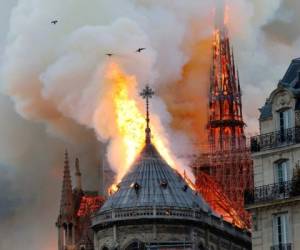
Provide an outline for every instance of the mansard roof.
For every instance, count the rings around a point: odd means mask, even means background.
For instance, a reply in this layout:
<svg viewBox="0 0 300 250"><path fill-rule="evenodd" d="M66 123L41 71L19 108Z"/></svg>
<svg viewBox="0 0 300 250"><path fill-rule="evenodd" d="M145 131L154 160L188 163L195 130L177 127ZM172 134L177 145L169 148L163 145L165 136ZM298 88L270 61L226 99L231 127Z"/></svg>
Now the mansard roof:
<svg viewBox="0 0 300 250"><path fill-rule="evenodd" d="M211 211L211 209L201 196L194 192L177 172L167 164L154 146L150 143L144 146L144 148L132 166L129 172L124 177L119 185L119 190L109 198L101 208L100 213L113 209L123 209L143 207L174 207L184 209L200 209L206 212Z"/></svg>
<svg viewBox="0 0 300 250"><path fill-rule="evenodd" d="M298 78L298 74L300 71L300 58L293 59L290 65L281 82L286 85L291 85L294 81L294 80Z"/></svg>
<svg viewBox="0 0 300 250"><path fill-rule="evenodd" d="M260 118L258 119L263 120L264 120L272 117L272 104L267 100L265 104L262 108L259 109L260 113Z"/></svg>
<svg viewBox="0 0 300 250"><path fill-rule="evenodd" d="M293 59L285 74L283 78L279 81L277 89L276 88L275 93L279 88L288 90L296 99L296 105L295 110L300 109L300 58L295 58L297 59ZM266 102L264 106L260 109L260 118L258 119L262 120L267 119L272 117L272 98L269 98ZM274 90L271 95L271 97L274 96Z"/></svg>

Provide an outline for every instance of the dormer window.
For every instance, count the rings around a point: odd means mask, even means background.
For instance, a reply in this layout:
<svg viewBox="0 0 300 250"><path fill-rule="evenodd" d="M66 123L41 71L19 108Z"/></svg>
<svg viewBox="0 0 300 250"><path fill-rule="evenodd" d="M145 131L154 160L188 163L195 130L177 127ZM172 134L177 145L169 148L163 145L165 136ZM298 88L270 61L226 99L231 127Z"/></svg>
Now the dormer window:
<svg viewBox="0 0 300 250"><path fill-rule="evenodd" d="M160 184L162 188L167 188L168 184L169 183L165 180L162 180Z"/></svg>
<svg viewBox="0 0 300 250"><path fill-rule="evenodd" d="M281 142L285 142L289 140L289 136L291 132L290 130L292 127L292 109L285 109L287 110L281 111L279 113L279 128L280 136L279 138Z"/></svg>
<svg viewBox="0 0 300 250"><path fill-rule="evenodd" d="M136 182L134 182L129 186L132 188L136 191L138 191L139 190L141 186Z"/></svg>

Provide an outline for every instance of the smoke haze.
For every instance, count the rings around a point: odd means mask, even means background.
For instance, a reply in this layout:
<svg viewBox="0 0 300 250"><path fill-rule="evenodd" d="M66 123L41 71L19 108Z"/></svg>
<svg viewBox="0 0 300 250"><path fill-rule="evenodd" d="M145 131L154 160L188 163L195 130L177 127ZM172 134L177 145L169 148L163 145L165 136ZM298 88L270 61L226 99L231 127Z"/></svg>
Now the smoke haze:
<svg viewBox="0 0 300 250"><path fill-rule="evenodd" d="M155 89L158 95L152 105L153 116L159 118L162 132L175 155L190 153L193 149L191 142L204 140L203 128L206 120L206 98L211 58L211 36L214 24L213 13L214 5L213 1L197 0L176 1L136 0L92 0L88 1L30 0L8 1L0 5L0 28L1 78L0 115L2 119L0 126L0 187L2 191L0 197L0 250L10 249L51 250L56 249L56 233L54 224L58 211L62 176L63 148L69 148L72 165L76 155L80 158L85 188L98 189L97 172L100 160L101 142L114 140L113 134L107 131L111 123L109 106L105 106L103 95L109 94L105 76L106 68L113 62L118 63L126 73L136 76L138 92L148 81ZM250 134L258 130L258 109L283 75L291 59L298 56L297 52L300 44L299 31L300 4L298 0L228 0L229 21L228 25L242 84L244 113ZM134 53L138 47L147 47L146 51L140 54ZM114 58L107 58L106 53L115 53ZM50 23L53 19L59 20L55 26ZM98 110L99 106L107 112L101 114Z"/></svg>

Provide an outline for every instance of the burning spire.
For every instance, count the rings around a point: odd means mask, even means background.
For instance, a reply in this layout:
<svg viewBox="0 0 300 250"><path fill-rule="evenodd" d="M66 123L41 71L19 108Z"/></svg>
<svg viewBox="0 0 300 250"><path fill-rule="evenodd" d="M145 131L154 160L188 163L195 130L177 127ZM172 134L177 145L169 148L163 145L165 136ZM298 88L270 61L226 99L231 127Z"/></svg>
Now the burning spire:
<svg viewBox="0 0 300 250"><path fill-rule="evenodd" d="M246 138L244 132L245 124L243 120L242 109L242 99L239 76L234 60L233 49L231 48L229 34L227 27L228 19L228 9L222 0L218 0L220 1L216 10L212 63L210 79L209 104L209 115L207 127L207 131L209 136L209 150L205 152L195 161L193 165L196 177L196 188L210 203L212 207L219 207L224 204L224 209L218 209L223 216L229 215L235 217L231 210L233 206L239 217L244 221L244 225L249 226L249 215L244 209L244 191L253 187L253 167L250 152L246 145ZM222 193L221 196L215 194L211 196L210 193ZM225 196L229 197L229 202L226 201Z"/></svg>
<svg viewBox="0 0 300 250"><path fill-rule="evenodd" d="M225 16L227 16L224 2L222 2L217 10L216 15L213 49L213 60L212 64L209 103L209 119L208 126L210 133L210 142L213 146L212 150L229 150L245 146L244 124L242 114L242 107L240 86L238 73L236 67L234 59L233 51L230 45L230 41L226 24Z"/></svg>
<svg viewBox="0 0 300 250"><path fill-rule="evenodd" d="M150 121L149 110L149 98L152 98L155 93L154 92L151 88L147 85L140 94L146 101L146 127L145 131L146 135L146 141L145 139L146 144L150 144L151 142L151 130L149 125Z"/></svg>

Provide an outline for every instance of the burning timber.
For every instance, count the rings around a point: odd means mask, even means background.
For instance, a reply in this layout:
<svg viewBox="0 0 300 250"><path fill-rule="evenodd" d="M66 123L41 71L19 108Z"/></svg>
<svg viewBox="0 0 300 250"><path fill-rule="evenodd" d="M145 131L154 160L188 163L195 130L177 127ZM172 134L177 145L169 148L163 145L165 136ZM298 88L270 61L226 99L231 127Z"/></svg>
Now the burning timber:
<svg viewBox="0 0 300 250"><path fill-rule="evenodd" d="M245 227L250 227L250 215L244 210L244 193L253 188L253 163L251 159L250 151L246 145L246 138L244 132L245 124L243 120L242 107L242 97L238 72L235 65L234 56L231 48L225 20L216 23L216 29L214 33L213 53L210 82L209 105L209 115L207 127L208 137L208 146L206 148L192 164L193 169L196 177L196 189L204 194L204 198L214 207L225 207L225 209L218 209L224 211L228 215L233 207L244 222ZM211 190L219 190L221 187L222 193L219 200L211 196ZM210 180L210 182L203 185L205 180ZM230 203L226 208L226 202L228 205L228 198ZM203 187L208 187L205 191ZM205 175L211 176L211 178Z"/></svg>

